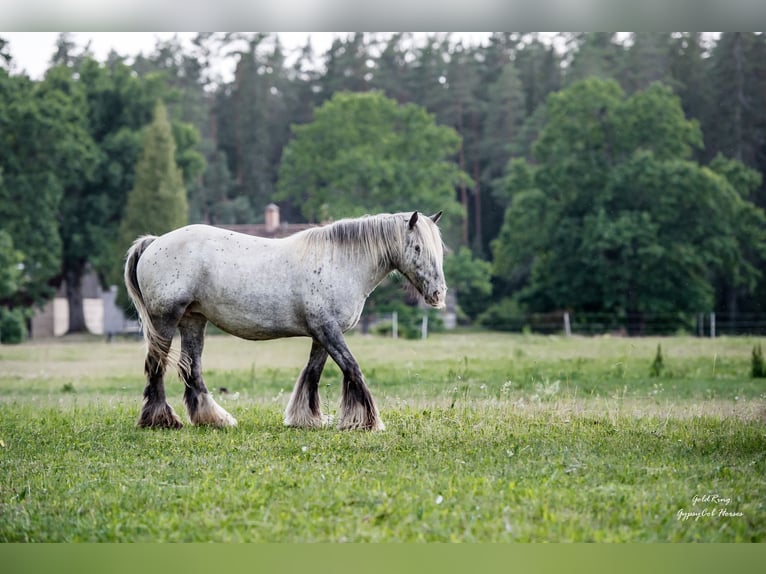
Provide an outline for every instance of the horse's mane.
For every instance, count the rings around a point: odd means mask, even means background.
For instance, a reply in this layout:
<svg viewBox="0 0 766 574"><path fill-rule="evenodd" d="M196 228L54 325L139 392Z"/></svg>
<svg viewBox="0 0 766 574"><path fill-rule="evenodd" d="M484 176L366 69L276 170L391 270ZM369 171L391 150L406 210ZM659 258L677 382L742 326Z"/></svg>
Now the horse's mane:
<svg viewBox="0 0 766 574"><path fill-rule="evenodd" d="M328 225L307 230L302 233L306 242L306 249L313 251L339 247L348 249L352 255L369 257L377 261L382 266L388 266L400 258L404 242L407 226L411 213L402 213L392 214L384 213L375 215L367 215L357 218L343 219ZM423 249L428 252L434 252L441 241L438 229L435 225L428 225L426 216L420 215L415 231L420 235Z"/></svg>

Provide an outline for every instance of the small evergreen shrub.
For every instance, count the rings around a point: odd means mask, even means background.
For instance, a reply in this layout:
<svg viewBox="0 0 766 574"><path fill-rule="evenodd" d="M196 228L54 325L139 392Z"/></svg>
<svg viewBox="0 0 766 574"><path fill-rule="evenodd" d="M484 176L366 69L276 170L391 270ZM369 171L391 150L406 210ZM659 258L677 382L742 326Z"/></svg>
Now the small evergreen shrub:
<svg viewBox="0 0 766 574"><path fill-rule="evenodd" d="M751 365L751 374L752 378L766 378L766 365L764 364L764 360L760 343L753 347Z"/></svg>
<svg viewBox="0 0 766 574"><path fill-rule="evenodd" d="M661 345L658 343L656 355L653 362L650 368L650 377L660 377L664 368L664 361L661 349Z"/></svg>

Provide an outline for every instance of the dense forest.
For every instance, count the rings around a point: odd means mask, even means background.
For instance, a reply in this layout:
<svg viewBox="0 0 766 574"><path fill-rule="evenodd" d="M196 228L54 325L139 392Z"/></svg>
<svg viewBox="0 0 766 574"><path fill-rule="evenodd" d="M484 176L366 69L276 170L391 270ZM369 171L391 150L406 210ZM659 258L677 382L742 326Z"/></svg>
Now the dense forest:
<svg viewBox="0 0 766 574"><path fill-rule="evenodd" d="M359 33L336 39L327 53L315 54L310 42L297 53L286 53L275 33L200 33L191 42L159 41L152 53L129 57L113 52L103 62L62 33L43 80L16 73L7 42L0 37L0 333L23 321L66 279L72 332L84 328L79 280L86 268L96 269L106 285L119 283L121 260L130 238L141 233L161 233L185 221L227 224L263 222L264 206L276 201L283 221L316 223L378 211L443 210L447 281L458 294L461 320L498 328L518 328L532 317L569 310L575 317L606 317L605 328L650 333L653 317L672 317L664 329L692 328L698 314L716 311L734 318L766 313L766 105L766 36L761 33L534 33L493 33L480 45L465 44L445 32L427 35ZM392 290L382 289L369 307L383 309ZM218 70L227 61L235 64L233 79L223 80Z"/></svg>

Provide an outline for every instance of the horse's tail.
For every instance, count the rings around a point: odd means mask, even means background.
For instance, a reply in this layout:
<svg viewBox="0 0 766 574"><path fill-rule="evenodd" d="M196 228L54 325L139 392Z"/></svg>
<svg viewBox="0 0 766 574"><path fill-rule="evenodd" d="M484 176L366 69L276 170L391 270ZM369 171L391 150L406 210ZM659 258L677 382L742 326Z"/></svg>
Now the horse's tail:
<svg viewBox="0 0 766 574"><path fill-rule="evenodd" d="M155 329L144 300L137 278L137 267L139 259L147 248L158 237L150 235L144 235L135 240L127 253L124 271L124 279L128 294L138 314L142 327L143 335L147 345L147 354L155 359L160 365L164 365L171 343L162 338Z"/></svg>

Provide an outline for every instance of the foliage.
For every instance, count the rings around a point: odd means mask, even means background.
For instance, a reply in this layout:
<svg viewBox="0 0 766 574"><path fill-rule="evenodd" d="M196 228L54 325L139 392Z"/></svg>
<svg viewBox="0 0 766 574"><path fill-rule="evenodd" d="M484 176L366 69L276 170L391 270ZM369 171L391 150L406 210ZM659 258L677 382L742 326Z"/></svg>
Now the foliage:
<svg viewBox="0 0 766 574"><path fill-rule="evenodd" d="M78 94L60 85L61 77L53 70L42 82L33 82L25 76L12 76L0 69L0 226L10 237L16 250L22 254L24 276L17 284L18 290L12 294L6 294L3 303L17 306L28 306L44 303L52 294L51 283L59 273L62 253L62 241L58 223L59 207L65 188L88 174L92 151L82 120L81 100Z"/></svg>
<svg viewBox="0 0 766 574"><path fill-rule="evenodd" d="M27 338L27 328L26 324L27 318L22 308L10 309L0 306L0 343L7 344L18 344L24 342Z"/></svg>
<svg viewBox="0 0 766 574"><path fill-rule="evenodd" d="M455 252L449 253L444 257L444 271L447 284L450 290L456 292L459 307L471 320L475 319L480 312L484 310L489 302L492 293L491 274L491 263L474 257L470 249L464 246Z"/></svg>
<svg viewBox="0 0 766 574"><path fill-rule="evenodd" d="M14 248L11 236L0 228L0 301L5 300L19 291L23 275L23 254ZM26 325L26 318L21 307L13 309L0 305L0 343L19 343L26 339L27 332ZM0 178L0 186L3 182Z"/></svg>
<svg viewBox="0 0 766 574"><path fill-rule="evenodd" d="M520 331L527 326L527 315L521 307L517 299L506 297L489 306L478 318L479 324L490 329L497 330Z"/></svg>
<svg viewBox="0 0 766 574"><path fill-rule="evenodd" d="M0 228L0 300L4 300L18 291L23 275L23 254L14 248L13 241L10 235L5 231ZM2 180L0 180L0 185L2 185Z"/></svg>
<svg viewBox="0 0 766 574"><path fill-rule="evenodd" d="M688 159L694 146L702 142L697 123L685 119L678 100L669 89L656 83L626 99L616 82L590 78L550 97L547 107L548 123L534 147L538 165L525 169L512 163L506 194L512 199L498 238L493 244L494 272L513 290L521 289L521 299L533 310L569 309L633 314L695 310L712 308L715 273L730 273L739 284L752 284L759 273L743 255L744 239L742 229L748 229L749 247L760 254L766 246L757 222L763 221L763 212L742 198L725 176ZM731 166L719 170L745 174Z"/></svg>
<svg viewBox="0 0 766 574"><path fill-rule="evenodd" d="M311 221L323 221L368 213L410 211L414 209L428 213L444 210L446 220L461 213L453 197L454 185L466 178L448 158L456 150L460 140L455 131L436 124L432 116L419 106L406 104L402 106L378 93L337 93L317 110L312 123L293 126L294 136L284 151L280 172L278 199L300 204L303 215Z"/></svg>
<svg viewBox="0 0 766 574"><path fill-rule="evenodd" d="M60 75L69 74L68 82L79 92L84 92L86 101L83 106L89 133L99 152L93 161L93 176L66 188L61 205L61 232L63 240L63 274L66 278L70 305L70 331L85 331L81 297L77 292L80 277L89 263L107 282L121 284L120 274L115 269L122 258L116 230L123 219L128 192L134 185L135 167L141 151L141 133L150 120L157 100L175 101L180 97L170 86L166 76L158 72L139 75L119 57L106 65L98 63L91 57L75 58L80 63ZM204 169L204 158L195 150L200 137L195 127L180 120L172 120L172 126L176 147L176 160L183 170L185 181L195 181ZM135 66L141 68L140 60Z"/></svg>
<svg viewBox="0 0 766 574"><path fill-rule="evenodd" d="M422 338L422 332L424 316L427 317L427 329L430 336L432 333L444 331L443 322L440 315L434 309L422 309L417 306L411 305L398 306L395 310L397 319L397 336L406 339L413 340ZM391 337L393 333L393 316L391 320L383 319L375 325L371 332L376 335L387 337Z"/></svg>
<svg viewBox="0 0 766 574"><path fill-rule="evenodd" d="M650 377L657 377L661 376L665 367L664 363L664 359L662 353L660 344L658 344L656 354L654 359L650 367Z"/></svg>
<svg viewBox="0 0 766 574"><path fill-rule="evenodd" d="M185 225L188 220L188 206L181 171L175 160L176 145L164 105L158 101L155 108L154 117L143 138L141 157L136 165L135 184L128 197L125 217L121 228L122 246L126 249L135 237L142 234L161 234Z"/></svg>
<svg viewBox="0 0 766 574"><path fill-rule="evenodd" d="M766 364L764 360L761 346L759 342L757 345L753 347L751 365L751 376L754 378L766 378Z"/></svg>
<svg viewBox="0 0 766 574"><path fill-rule="evenodd" d="M181 170L177 164L175 157L176 147L171 127L164 104L159 100L156 105L153 120L144 133L141 156L136 166L134 187L128 195L125 215L120 226L119 235L120 239L119 246L121 253L125 253L137 236L149 234L160 235L187 224L188 220L188 204Z"/></svg>
<svg viewBox="0 0 766 574"><path fill-rule="evenodd" d="M425 311L418 303L421 299L411 291L411 287L399 272L391 272L370 295L365 304L362 320L364 326L370 320L372 315L377 315L378 322L372 330L374 334L390 336L393 330L392 322L385 317L396 312L397 318L398 336L408 339L415 339L421 337L421 323L424 312L429 315L429 330L438 330L442 324L437 312L431 309Z"/></svg>
<svg viewBox="0 0 766 574"><path fill-rule="evenodd" d="M493 304L511 296L533 312L572 304L574 309L625 316L666 309L689 315L714 308L731 315L762 312L766 294L764 241L766 107L758 105L766 88L766 35L759 33L494 33L475 45L447 33L350 34L338 37L326 54L316 53L309 41L292 60L274 33L200 33L190 42L159 40L152 52L131 57L112 52L101 62L66 33L60 36L44 79L33 80L17 72L9 44L0 38L0 225L21 255L24 273L0 304L25 307L44 303L64 277L69 288L71 322L78 321L76 279L89 265L107 282L119 283L119 230L141 149L141 135L159 98L167 106L189 203L189 220L219 224L261 222L264 206L280 197L282 221L320 220L380 210L437 210L451 204L452 218L445 217L445 241L454 250L467 245L476 257L493 260ZM327 144L315 158L305 141L309 132L326 138ZM316 130L326 108L334 109L332 127ZM323 170L334 179L310 189L311 177ZM217 71L222 59L236 71L230 80ZM710 221L704 240L690 248L703 235L698 218ZM685 222L682 212L689 204L694 217ZM335 96L360 101L334 105ZM421 160L441 167L421 170ZM288 158L301 148L304 159ZM677 220L663 215L676 209Z"/></svg>

